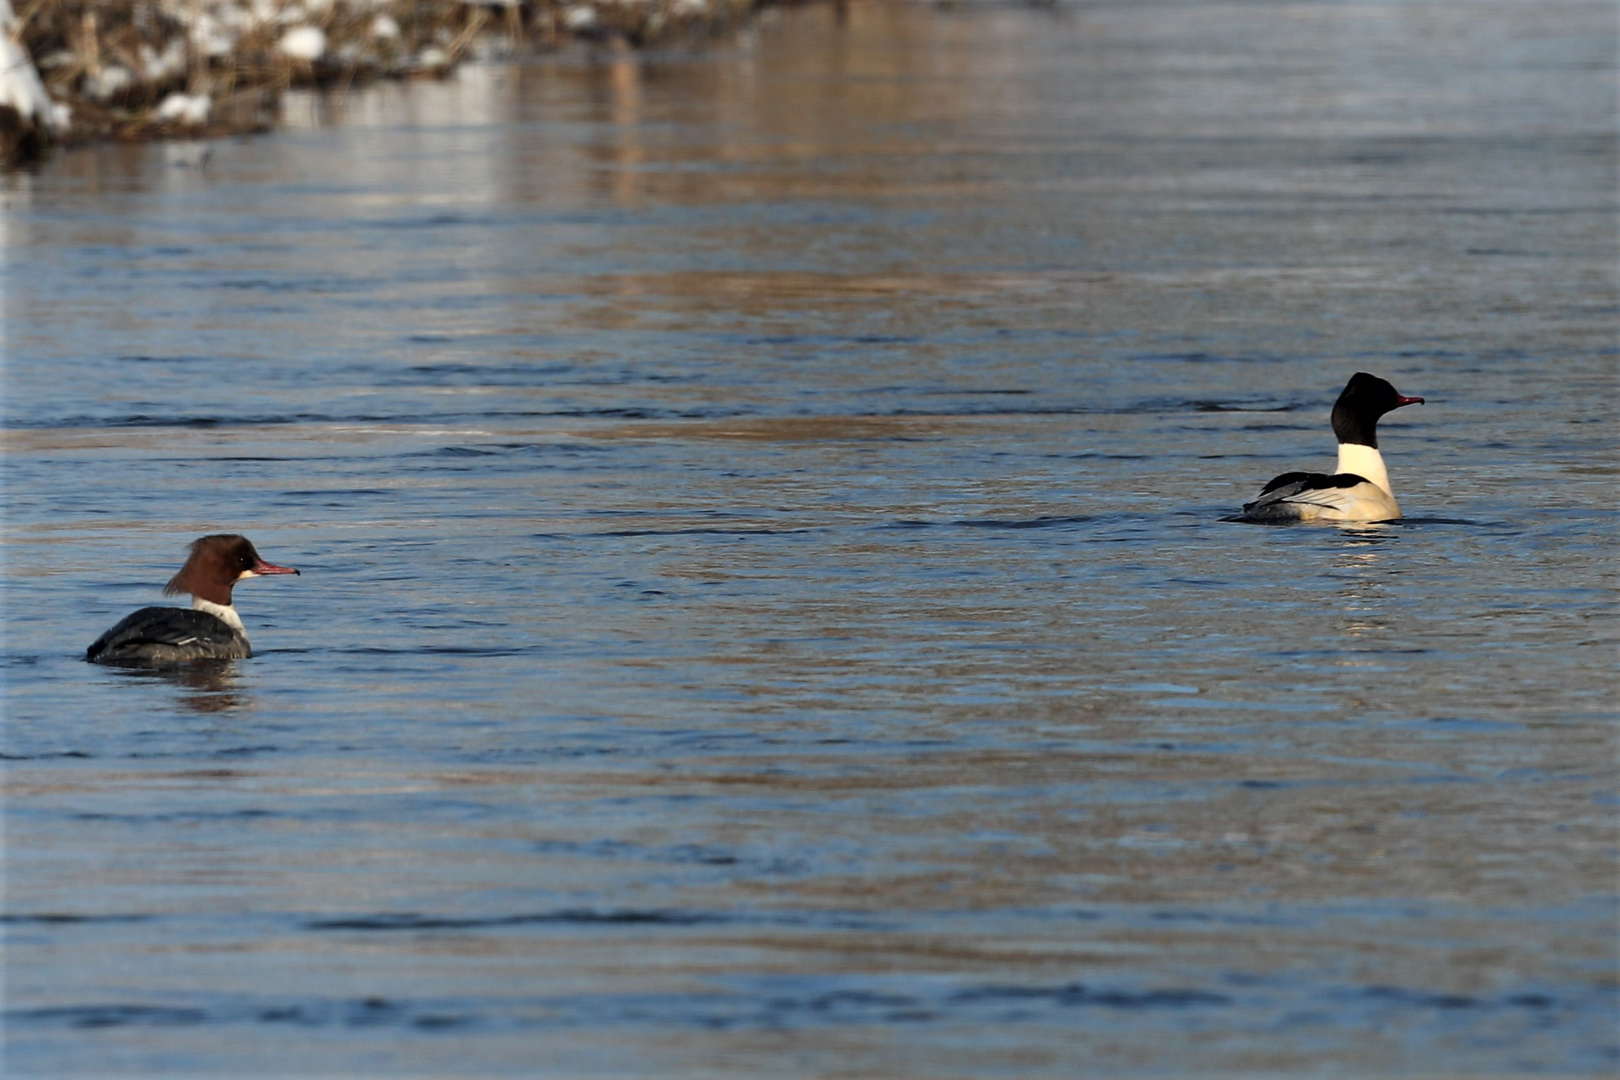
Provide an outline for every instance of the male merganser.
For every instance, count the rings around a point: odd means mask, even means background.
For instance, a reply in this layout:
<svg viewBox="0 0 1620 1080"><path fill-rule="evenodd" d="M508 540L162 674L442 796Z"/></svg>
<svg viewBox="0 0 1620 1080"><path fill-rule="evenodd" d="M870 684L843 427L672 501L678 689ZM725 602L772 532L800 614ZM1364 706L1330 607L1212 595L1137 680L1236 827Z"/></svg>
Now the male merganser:
<svg viewBox="0 0 1620 1080"><path fill-rule="evenodd" d="M1424 403L1424 398L1402 396L1387 380L1365 373L1354 374L1332 408L1331 423L1340 444L1335 474L1288 472L1269 481L1255 501L1245 504L1240 520L1263 522L1312 521L1369 522L1393 520L1401 517L1377 443L1376 426L1381 416L1402 406Z"/></svg>
<svg viewBox="0 0 1620 1080"><path fill-rule="evenodd" d="M232 533L204 536L190 544L190 555L184 566L165 586L164 595L192 594L192 608L146 607L131 614L99 637L86 652L87 661L119 665L165 665L201 660L224 660L250 657L252 652L241 620L232 605L232 588L236 582L262 575L300 574L297 569L266 563L246 538Z"/></svg>

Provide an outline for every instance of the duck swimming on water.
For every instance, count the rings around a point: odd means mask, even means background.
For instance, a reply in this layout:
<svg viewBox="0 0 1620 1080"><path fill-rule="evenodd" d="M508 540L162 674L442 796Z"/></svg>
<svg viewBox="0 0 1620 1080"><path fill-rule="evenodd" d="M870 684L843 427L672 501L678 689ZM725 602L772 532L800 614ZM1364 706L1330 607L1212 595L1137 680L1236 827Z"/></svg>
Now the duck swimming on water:
<svg viewBox="0 0 1620 1080"><path fill-rule="evenodd" d="M1339 444L1337 467L1333 474L1289 472L1276 477L1263 488L1258 498L1244 505L1242 514L1235 520L1255 522L1373 522L1400 519L1401 512L1392 491L1388 473L1378 447L1376 428L1379 418L1402 406L1425 403L1423 398L1402 396L1387 380L1361 371L1352 376L1332 409L1331 423Z"/></svg>
<svg viewBox="0 0 1620 1080"><path fill-rule="evenodd" d="M203 536L190 545L190 554L184 566L165 586L164 595L192 594L192 608L147 607L130 614L98 638L86 651L86 661L111 665L149 666L252 657L252 651L242 622L231 602L234 584L261 575L299 575L298 569L266 563L246 538L232 533Z"/></svg>

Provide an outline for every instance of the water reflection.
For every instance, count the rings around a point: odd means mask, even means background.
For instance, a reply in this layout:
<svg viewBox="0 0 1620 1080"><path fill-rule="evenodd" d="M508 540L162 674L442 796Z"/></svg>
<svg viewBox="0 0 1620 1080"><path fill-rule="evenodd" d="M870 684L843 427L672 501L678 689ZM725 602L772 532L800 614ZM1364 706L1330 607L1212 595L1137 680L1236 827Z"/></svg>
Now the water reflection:
<svg viewBox="0 0 1620 1080"><path fill-rule="evenodd" d="M1394 531L1395 523L1387 522L1344 522L1335 524L1347 542L1353 545L1382 544L1395 539L1398 534Z"/></svg>
<svg viewBox="0 0 1620 1080"><path fill-rule="evenodd" d="M251 708L251 698L243 692L240 673L234 660L198 661L187 664L148 668L120 668L120 674L135 680L165 682L180 691L176 700L183 709L200 714L217 714Z"/></svg>
<svg viewBox="0 0 1620 1080"><path fill-rule="evenodd" d="M1386 523L1358 524L1340 526L1347 545L1332 561L1336 578L1345 583L1338 589L1339 632L1351 639L1386 634L1393 622L1389 616L1391 567L1386 552L1381 546L1397 538ZM1365 666L1367 661L1352 655L1344 660L1344 666Z"/></svg>

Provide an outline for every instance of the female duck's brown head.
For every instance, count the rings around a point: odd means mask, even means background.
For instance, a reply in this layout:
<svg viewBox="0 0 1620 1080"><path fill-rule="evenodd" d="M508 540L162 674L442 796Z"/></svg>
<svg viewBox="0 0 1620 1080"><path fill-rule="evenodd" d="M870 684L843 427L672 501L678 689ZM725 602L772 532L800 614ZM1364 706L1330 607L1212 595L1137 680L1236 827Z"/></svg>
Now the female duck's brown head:
<svg viewBox="0 0 1620 1080"><path fill-rule="evenodd" d="M166 596L187 593L211 603L229 607L232 603L232 589L235 583L255 576L300 573L297 569L271 564L261 559L251 543L244 536L233 534L216 534L202 537L190 544L190 556L179 572L169 581L164 590Z"/></svg>

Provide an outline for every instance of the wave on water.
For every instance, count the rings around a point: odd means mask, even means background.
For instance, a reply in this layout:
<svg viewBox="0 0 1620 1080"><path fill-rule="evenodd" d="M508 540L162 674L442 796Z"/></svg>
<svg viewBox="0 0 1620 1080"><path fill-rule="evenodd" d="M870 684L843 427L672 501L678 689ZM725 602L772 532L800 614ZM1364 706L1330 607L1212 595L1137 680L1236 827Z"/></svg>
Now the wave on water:
<svg viewBox="0 0 1620 1080"><path fill-rule="evenodd" d="M383 913L345 918L313 920L305 924L306 929L322 931L384 931L463 930L547 924L688 926L693 925L732 923L739 920L730 916L705 913L641 910L618 910L600 911L580 909L486 917L427 916L414 913Z"/></svg>
<svg viewBox="0 0 1620 1080"><path fill-rule="evenodd" d="M999 388L964 391L951 396L988 399L951 406L900 406L890 409L861 409L808 413L791 404L776 408L747 405L656 405L644 403L602 406L584 404L542 408L495 407L457 410L427 410L418 399L402 400L397 409L344 412L308 410L273 412L177 412L145 411L99 415L82 413L52 416L11 416L5 419L7 428L33 430L259 427L295 425L399 425L407 428L486 421L552 419L668 422L734 420L781 421L801 424L808 420L896 420L930 418L959 418L1176 415L1220 413L1253 414L1291 413L1305 407L1297 403L1234 402L1200 399L1155 397L1116 402L1040 400L1008 405L1007 398L1033 396L1032 391ZM910 388L911 395L922 398L940 393L926 388Z"/></svg>
<svg viewBox="0 0 1620 1080"><path fill-rule="evenodd" d="M92 914L44 912L30 914L10 913L0 914L0 925L54 925L63 926L89 924L137 922L151 920L153 916L141 914Z"/></svg>
<svg viewBox="0 0 1620 1080"><path fill-rule="evenodd" d="M1059 528L1096 522L1104 519L1104 515L1043 515L1032 518L988 518L933 521L922 519L905 519L884 523L875 527L882 530L920 530L940 528L968 528L1017 530ZM1126 515L1109 515L1106 517L1123 517Z"/></svg>
<svg viewBox="0 0 1620 1080"><path fill-rule="evenodd" d="M1217 986L1164 986L1079 982L1018 984L997 982L944 985L903 976L829 978L748 976L720 980L723 989L710 992L657 992L513 997L418 998L233 995L177 1003L117 1002L7 1009L2 1015L7 1024L78 1028L259 1024L289 1024L319 1028L386 1027L426 1030L477 1027L492 1030L622 1028L780 1030L877 1025L1060 1023L1077 1012L1124 1013L1206 1013L1251 1007L1280 996L1316 1006L1313 1013L1298 1012L1289 1023L1301 1035L1326 1027L1343 1033L1382 1028L1392 1010L1400 1010L1409 1024L1445 1024L1449 1015L1476 1014L1480 1022L1555 1025L1606 1004L1561 998L1529 986L1491 996L1387 985L1331 985L1309 988L1270 985L1268 981L1234 977Z"/></svg>

